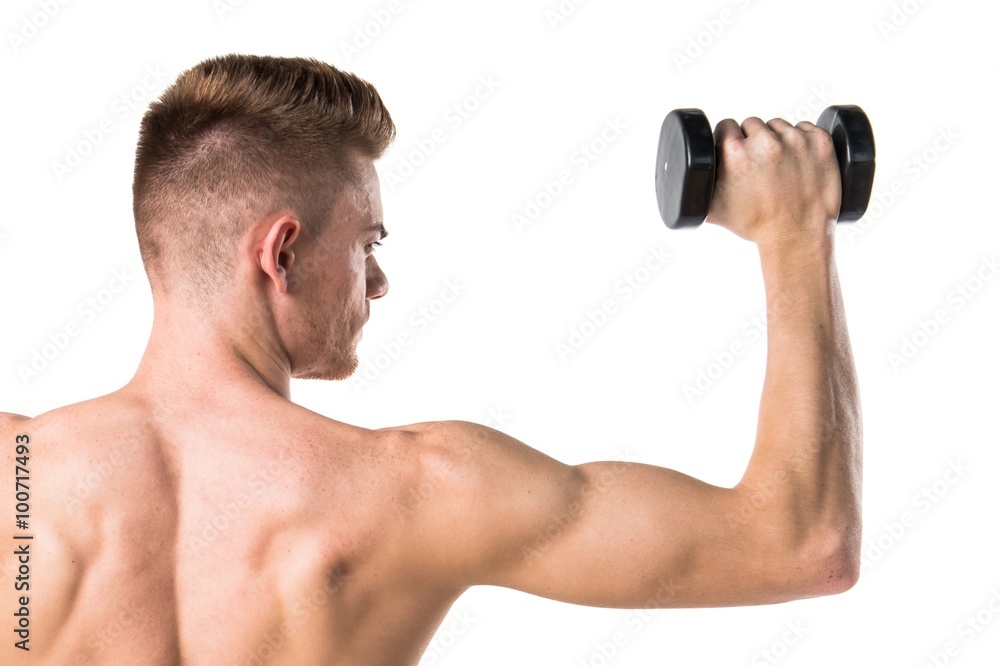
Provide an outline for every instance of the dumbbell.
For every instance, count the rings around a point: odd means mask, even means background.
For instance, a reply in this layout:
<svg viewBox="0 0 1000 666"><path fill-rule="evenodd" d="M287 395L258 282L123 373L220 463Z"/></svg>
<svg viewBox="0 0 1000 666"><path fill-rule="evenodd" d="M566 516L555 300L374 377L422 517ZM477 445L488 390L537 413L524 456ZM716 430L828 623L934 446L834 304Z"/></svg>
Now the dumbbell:
<svg viewBox="0 0 1000 666"><path fill-rule="evenodd" d="M659 139L655 179L656 194L661 217L668 228L697 227L707 218L715 183L717 158L713 132L704 113L697 109L677 109L670 112L663 121ZM842 200L838 222L852 222L860 219L866 211L871 195L875 166L875 148L872 128L867 116L860 107L852 105L828 106L815 124L832 135L841 176Z"/></svg>

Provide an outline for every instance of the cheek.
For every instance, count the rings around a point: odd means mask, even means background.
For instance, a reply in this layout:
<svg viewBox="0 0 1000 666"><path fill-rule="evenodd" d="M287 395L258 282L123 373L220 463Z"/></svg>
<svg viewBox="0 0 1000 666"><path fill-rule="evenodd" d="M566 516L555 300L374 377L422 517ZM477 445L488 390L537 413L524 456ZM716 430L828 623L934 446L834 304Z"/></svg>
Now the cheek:
<svg viewBox="0 0 1000 666"><path fill-rule="evenodd" d="M355 311L364 304L366 292L366 275L363 262L360 268L356 267L352 270L344 275L343 280L338 289L340 292L340 301L347 311Z"/></svg>
<svg viewBox="0 0 1000 666"><path fill-rule="evenodd" d="M367 289L368 281L373 273L373 269L375 265L373 256L365 261L358 274L356 283L363 296L367 293Z"/></svg>
<svg viewBox="0 0 1000 666"><path fill-rule="evenodd" d="M363 254L349 264L349 269L344 271L338 278L336 288L343 303L349 303L357 299L360 291L363 298L366 270L366 261Z"/></svg>

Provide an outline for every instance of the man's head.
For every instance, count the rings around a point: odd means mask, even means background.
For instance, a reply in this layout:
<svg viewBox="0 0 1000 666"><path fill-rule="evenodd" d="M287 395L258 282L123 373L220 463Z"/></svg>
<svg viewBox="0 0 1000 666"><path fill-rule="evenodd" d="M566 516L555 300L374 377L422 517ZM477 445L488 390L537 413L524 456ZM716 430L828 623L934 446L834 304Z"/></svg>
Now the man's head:
<svg viewBox="0 0 1000 666"><path fill-rule="evenodd" d="M322 62L306 59L232 55L207 60L184 72L147 111L141 124L133 187L133 206L140 251L156 299L181 302L209 316L234 299L255 300L248 315L277 335L291 362L293 376L335 378L348 376L358 364L353 348L370 299L384 294L386 281L370 252L382 233L378 181L372 164L394 139L395 127L376 90L369 83Z"/></svg>

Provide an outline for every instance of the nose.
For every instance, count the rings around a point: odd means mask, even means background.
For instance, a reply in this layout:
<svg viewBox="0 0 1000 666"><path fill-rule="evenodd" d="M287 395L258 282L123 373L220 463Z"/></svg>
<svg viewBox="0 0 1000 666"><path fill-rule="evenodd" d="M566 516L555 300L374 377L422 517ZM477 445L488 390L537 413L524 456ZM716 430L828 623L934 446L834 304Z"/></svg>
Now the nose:
<svg viewBox="0 0 1000 666"><path fill-rule="evenodd" d="M375 259L371 258L367 269L366 284L366 297L369 299L377 299L386 295L389 286L387 278Z"/></svg>

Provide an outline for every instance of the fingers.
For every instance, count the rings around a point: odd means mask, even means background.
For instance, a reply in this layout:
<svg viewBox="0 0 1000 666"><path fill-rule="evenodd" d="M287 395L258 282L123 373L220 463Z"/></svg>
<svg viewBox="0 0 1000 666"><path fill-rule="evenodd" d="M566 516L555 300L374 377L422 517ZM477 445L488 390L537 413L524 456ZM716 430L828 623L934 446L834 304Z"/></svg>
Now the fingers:
<svg viewBox="0 0 1000 666"><path fill-rule="evenodd" d="M787 134L789 130L795 131L795 128L786 120L779 118L774 118L766 123L768 127L778 134Z"/></svg>
<svg viewBox="0 0 1000 666"><path fill-rule="evenodd" d="M755 134L762 132L769 132L770 130L766 124L758 117L749 117L742 123L741 128L748 139Z"/></svg>
<svg viewBox="0 0 1000 666"><path fill-rule="evenodd" d="M741 140L745 139L744 133L734 119L727 118L717 124L714 134L716 145L721 145L728 141Z"/></svg>
<svg viewBox="0 0 1000 666"><path fill-rule="evenodd" d="M716 144L726 140L741 139L748 139L759 133L773 133L784 136L796 133L797 130L806 131L814 131L819 129L812 123L805 121L799 123L794 127L786 120L779 118L775 118L765 123L760 117L749 117L738 125L734 119L726 119L717 124L715 131Z"/></svg>
<svg viewBox="0 0 1000 666"><path fill-rule="evenodd" d="M779 136L786 145L796 146L806 144L812 145L826 140L826 132L809 121L802 121L794 125L781 118L775 118L767 122L767 126Z"/></svg>
<svg viewBox="0 0 1000 666"><path fill-rule="evenodd" d="M819 146L822 154L830 153L833 149L833 140L831 135L824 129L819 127L813 123L808 121L802 121L796 124L795 128L803 131L813 145Z"/></svg>
<svg viewBox="0 0 1000 666"><path fill-rule="evenodd" d="M810 121L801 121L794 125L786 120L779 118L774 118L765 123L760 117L749 117L738 125L734 119L726 119L718 123L715 130L715 144L719 145L727 141L739 141L750 140L756 137L761 138L765 135L769 135L773 138L780 137L785 144L790 141L794 144L799 144L802 138L808 137L812 140L818 139L821 134L827 133Z"/></svg>

